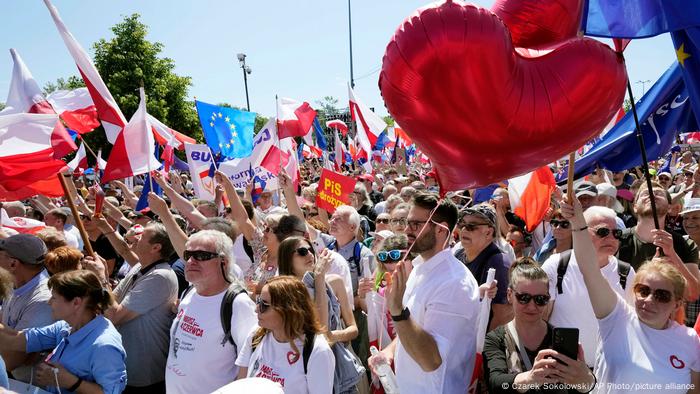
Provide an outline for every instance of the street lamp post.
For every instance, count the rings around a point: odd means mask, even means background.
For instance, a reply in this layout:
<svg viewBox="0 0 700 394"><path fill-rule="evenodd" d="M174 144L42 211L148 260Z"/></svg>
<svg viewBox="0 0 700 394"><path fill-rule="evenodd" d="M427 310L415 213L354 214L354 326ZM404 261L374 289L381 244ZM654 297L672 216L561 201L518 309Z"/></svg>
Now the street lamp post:
<svg viewBox="0 0 700 394"><path fill-rule="evenodd" d="M643 80L639 80L635 82L637 83L635 84L642 84L642 88L643 90L642 97L645 93L645 84L650 83L652 82L650 80L646 80L642 81Z"/></svg>
<svg viewBox="0 0 700 394"><path fill-rule="evenodd" d="M247 81L247 75L252 74L252 69L246 65L245 58L246 60L246 54L242 53L238 53L237 56L240 66L243 72L244 81L246 97L247 111L250 112L250 108L248 88Z"/></svg>

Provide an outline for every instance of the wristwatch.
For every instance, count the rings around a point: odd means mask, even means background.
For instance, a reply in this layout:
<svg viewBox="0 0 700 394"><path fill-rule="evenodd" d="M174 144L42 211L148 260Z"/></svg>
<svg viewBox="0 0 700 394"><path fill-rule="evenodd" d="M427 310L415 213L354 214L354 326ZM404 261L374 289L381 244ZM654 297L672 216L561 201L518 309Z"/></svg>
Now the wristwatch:
<svg viewBox="0 0 700 394"><path fill-rule="evenodd" d="M407 320L410 316L410 312L408 308L406 306L401 312L399 315L391 315L391 319L395 322Z"/></svg>

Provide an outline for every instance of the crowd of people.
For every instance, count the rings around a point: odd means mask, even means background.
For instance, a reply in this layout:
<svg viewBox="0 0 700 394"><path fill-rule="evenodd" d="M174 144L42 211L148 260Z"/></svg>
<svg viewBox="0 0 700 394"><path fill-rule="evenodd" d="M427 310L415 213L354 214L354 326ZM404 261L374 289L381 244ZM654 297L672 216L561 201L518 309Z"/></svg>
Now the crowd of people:
<svg viewBox="0 0 700 394"><path fill-rule="evenodd" d="M28 234L0 227L0 390L20 381L56 393L330 393L601 392L700 393L700 338L697 331L700 308L700 173L696 158L688 151L667 171L655 173L650 192L638 170L611 173L601 170L575 182L569 194L565 185L554 189L549 210L539 224L528 229L510 205L507 184L499 185L481 202L474 190L442 193L429 165L380 166L371 174L349 168L344 172L358 180L348 202L329 214L314 202L321 168L316 159L302 162L298 184L283 171L278 176L279 190L255 194L252 185L241 191L222 172L215 173L216 199L211 201L196 199L188 173L152 172L151 179L164 191L162 196L149 192L147 209L135 210L144 186L139 176L132 187L118 180L103 186L106 198L82 176L65 175L79 216L75 216L66 199L37 196L28 200L1 203L8 218L34 218L46 226ZM399 389L382 386L386 364L393 369ZM480 321L479 312L483 303L491 303L488 321ZM560 345L574 331L573 350ZM479 337L479 324L486 324L486 335ZM88 238L80 236L80 222Z"/></svg>

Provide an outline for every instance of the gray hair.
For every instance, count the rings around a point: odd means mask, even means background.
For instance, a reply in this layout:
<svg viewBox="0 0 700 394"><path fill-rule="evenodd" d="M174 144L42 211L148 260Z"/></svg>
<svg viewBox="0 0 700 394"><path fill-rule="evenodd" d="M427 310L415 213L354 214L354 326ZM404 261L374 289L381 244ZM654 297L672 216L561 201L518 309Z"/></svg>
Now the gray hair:
<svg viewBox="0 0 700 394"><path fill-rule="evenodd" d="M354 191L361 193L362 197L360 203L361 201L361 205L367 205L371 206L373 205L371 200L367 189L364 184L363 184L359 182L355 185Z"/></svg>
<svg viewBox="0 0 700 394"><path fill-rule="evenodd" d="M614 222L616 221L617 215L613 209L607 207L597 206L592 206L585 210L583 214L586 223L590 223L593 219L606 219L611 220Z"/></svg>
<svg viewBox="0 0 700 394"><path fill-rule="evenodd" d="M227 280L232 283L235 281L239 283L239 280L235 274L234 268L236 264L235 256L233 254L233 242L229 236L222 232L217 230L203 230L191 235L186 243L188 244L193 241L209 242L213 242L215 249L215 253L217 253L223 257L226 265Z"/></svg>
<svg viewBox="0 0 700 394"><path fill-rule="evenodd" d="M352 226L354 226L356 230L360 228L360 215L354 207L347 205L342 205L336 208L336 212L343 215L348 214L348 223Z"/></svg>
<svg viewBox="0 0 700 394"><path fill-rule="evenodd" d="M2 203L2 208L5 210L9 217L25 217L26 213L26 207L22 202L18 201L12 201L10 202L6 202Z"/></svg>

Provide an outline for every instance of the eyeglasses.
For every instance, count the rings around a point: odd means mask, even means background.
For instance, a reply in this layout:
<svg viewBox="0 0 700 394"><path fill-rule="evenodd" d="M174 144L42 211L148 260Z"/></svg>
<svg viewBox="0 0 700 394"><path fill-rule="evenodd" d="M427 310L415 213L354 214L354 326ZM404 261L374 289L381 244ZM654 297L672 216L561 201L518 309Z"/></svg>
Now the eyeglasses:
<svg viewBox="0 0 700 394"><path fill-rule="evenodd" d="M271 304L263 300L261 296L258 296L256 299L256 304L259 309L259 311L261 314L266 312L271 306Z"/></svg>
<svg viewBox="0 0 700 394"><path fill-rule="evenodd" d="M407 220L406 223L408 227L409 228L413 230L417 230L425 224L429 222L427 220L423 221L419 220Z"/></svg>
<svg viewBox="0 0 700 394"><path fill-rule="evenodd" d="M672 292L664 289L656 289L652 290L649 286L642 284L636 284L633 289L635 294L640 298L645 299L651 294L653 294L653 298L656 302L664 304L669 303L673 297Z"/></svg>
<svg viewBox="0 0 700 394"><path fill-rule="evenodd" d="M618 229L610 229L605 227L601 227L595 230L596 237L597 236L600 238L604 238L611 234L611 232L614 238L619 240L621 238L622 234L622 230Z"/></svg>
<svg viewBox="0 0 700 394"><path fill-rule="evenodd" d="M560 227L563 229L568 229L570 226L570 222L565 220L559 220L553 219L551 220L550 221L550 225L553 227Z"/></svg>
<svg viewBox="0 0 700 394"><path fill-rule="evenodd" d="M393 225L397 225L406 226L407 224L407 219L403 218L399 218L397 219L391 219L390 222Z"/></svg>
<svg viewBox="0 0 700 394"><path fill-rule="evenodd" d="M475 223L462 222L458 223L458 228L461 229L471 232L477 229L478 227L483 226L487 226L490 224L484 223Z"/></svg>
<svg viewBox="0 0 700 394"><path fill-rule="evenodd" d="M379 219L379 218L375 220L376 225L377 224L388 224L390 223L390 219L386 218L383 218Z"/></svg>
<svg viewBox="0 0 700 394"><path fill-rule="evenodd" d="M380 262L385 263L386 261L390 259L393 263L394 262L400 261L405 250L399 250L395 249L393 250L385 251L381 251L377 253L377 258Z"/></svg>
<svg viewBox="0 0 700 394"><path fill-rule="evenodd" d="M514 292L515 297L518 302L522 305L526 305L532 300L534 300L535 305L542 307L548 304L550 299L550 295L532 295L528 293L522 293Z"/></svg>
<svg viewBox="0 0 700 394"><path fill-rule="evenodd" d="M183 254L183 258L186 262L191 258L197 261L201 262L210 260L222 256L218 253L198 250L185 250Z"/></svg>
<svg viewBox="0 0 700 394"><path fill-rule="evenodd" d="M265 226L263 230L264 233L267 233L272 232L272 233L276 232L276 228L268 227L270 226Z"/></svg>
<svg viewBox="0 0 700 394"><path fill-rule="evenodd" d="M309 254L314 254L314 252L313 248L309 247L300 247L295 250L296 252L299 256L304 257L308 255Z"/></svg>

